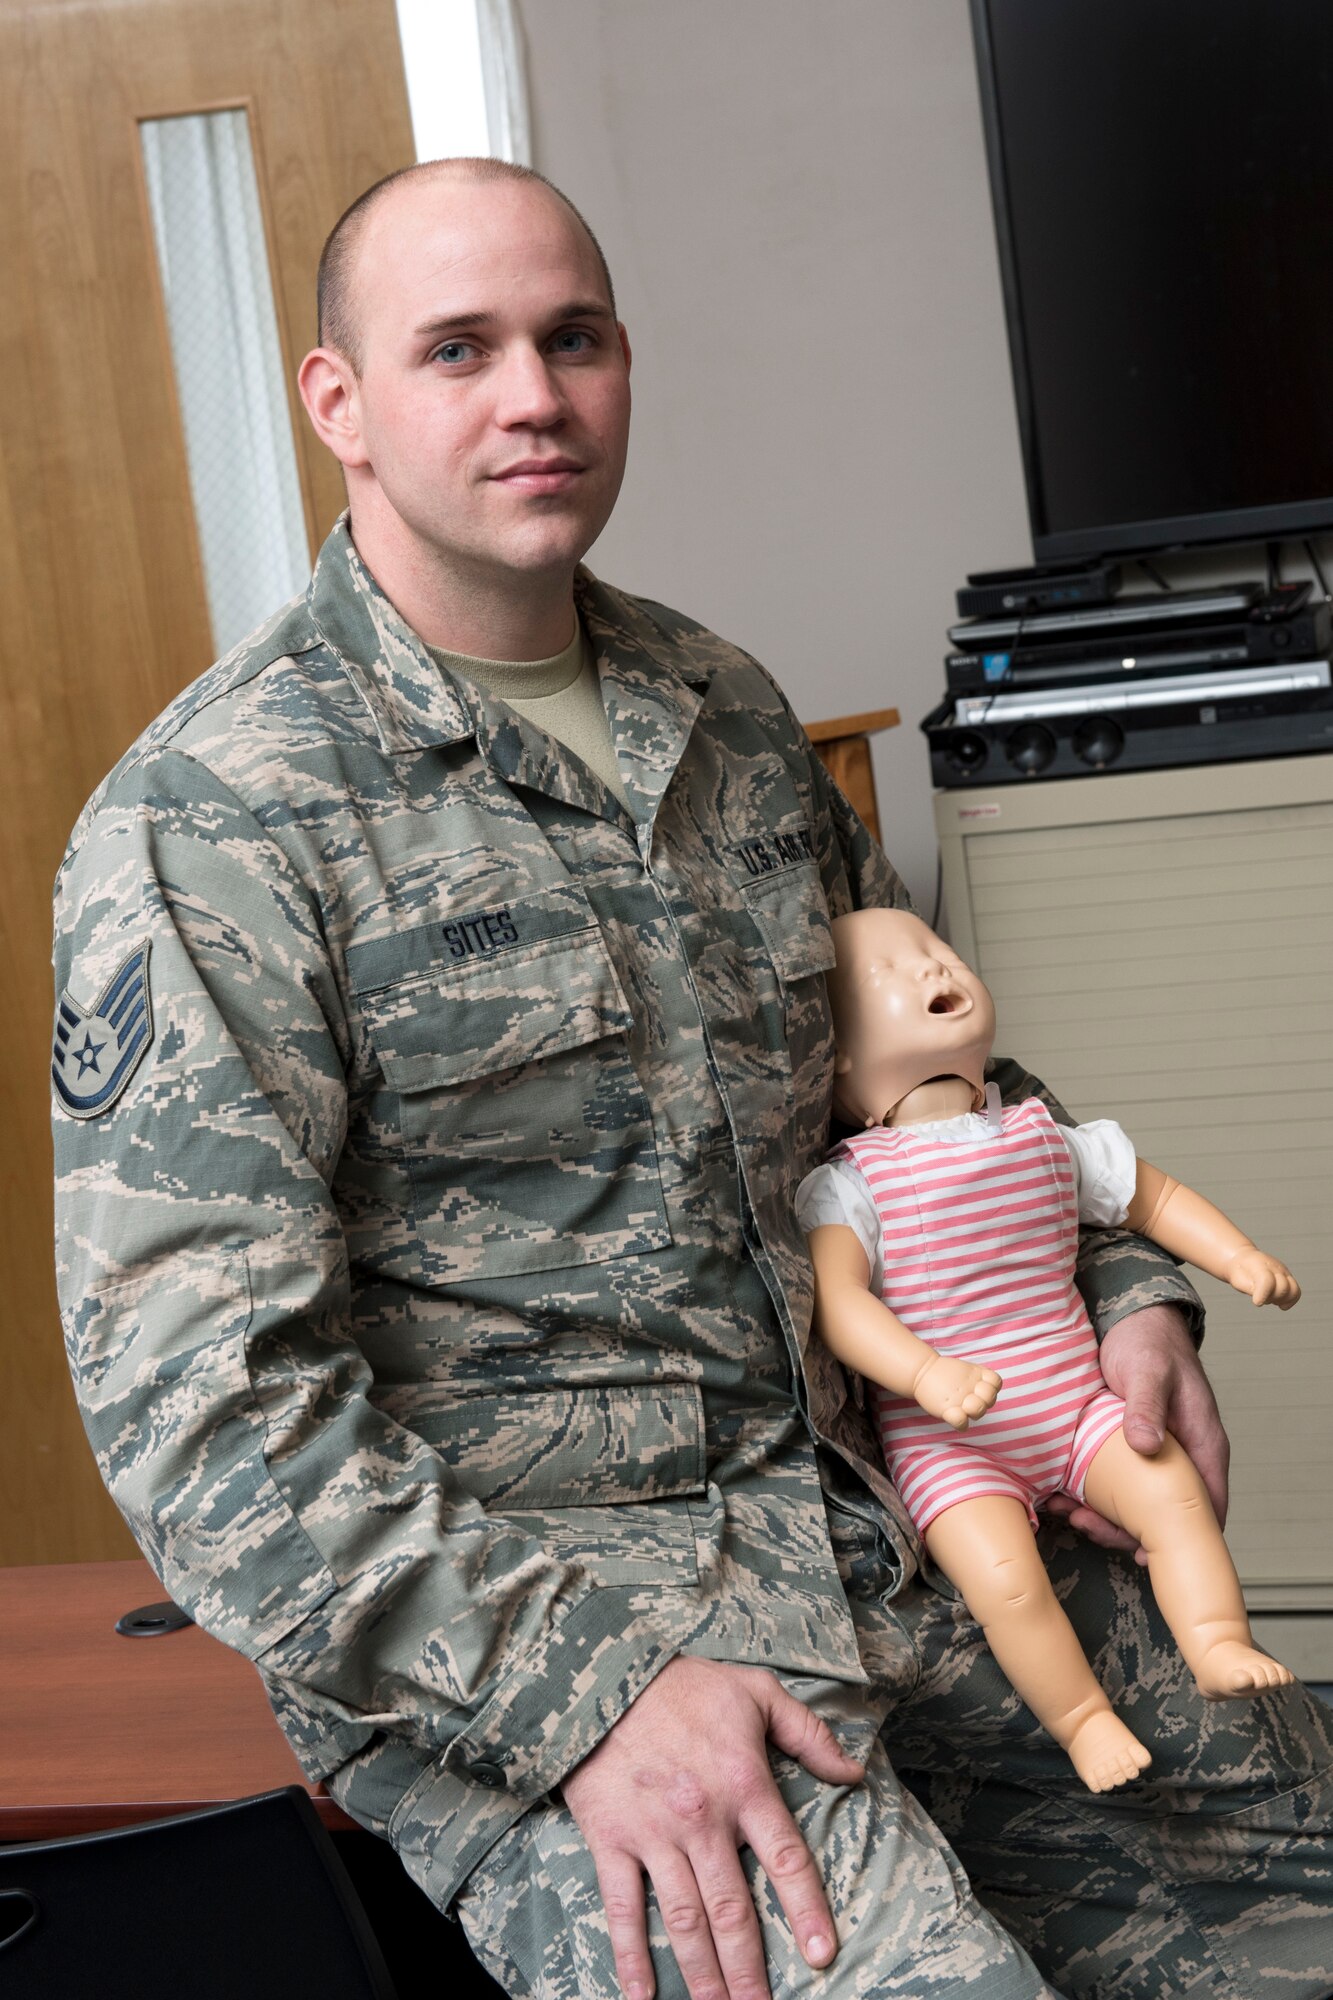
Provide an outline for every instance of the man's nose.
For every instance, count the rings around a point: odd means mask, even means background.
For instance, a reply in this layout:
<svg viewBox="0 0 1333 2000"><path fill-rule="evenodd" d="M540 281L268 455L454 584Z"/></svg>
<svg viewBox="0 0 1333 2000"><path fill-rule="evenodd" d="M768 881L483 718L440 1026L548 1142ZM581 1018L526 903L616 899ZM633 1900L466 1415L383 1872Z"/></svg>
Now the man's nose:
<svg viewBox="0 0 1333 2000"><path fill-rule="evenodd" d="M534 349L516 349L505 357L497 395L496 420L505 428L526 426L547 428L561 420L568 412L562 389L545 356Z"/></svg>

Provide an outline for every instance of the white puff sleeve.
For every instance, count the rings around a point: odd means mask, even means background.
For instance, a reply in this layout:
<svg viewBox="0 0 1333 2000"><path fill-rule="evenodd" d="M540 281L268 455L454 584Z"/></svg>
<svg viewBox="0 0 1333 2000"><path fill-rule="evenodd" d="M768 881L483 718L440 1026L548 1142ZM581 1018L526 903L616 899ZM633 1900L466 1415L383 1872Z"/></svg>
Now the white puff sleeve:
<svg viewBox="0 0 1333 2000"><path fill-rule="evenodd" d="M1097 1120L1071 1128L1059 1127L1075 1169L1079 1222L1106 1228L1123 1224L1136 1190L1137 1153L1132 1142L1119 1124L1112 1120Z"/></svg>
<svg viewBox="0 0 1333 2000"><path fill-rule="evenodd" d="M795 1203L798 1225L807 1236L818 1226L833 1224L851 1227L860 1242L871 1268L871 1284L876 1293L882 1290L881 1222L870 1190L858 1167L848 1159L823 1163L806 1176L798 1186Z"/></svg>

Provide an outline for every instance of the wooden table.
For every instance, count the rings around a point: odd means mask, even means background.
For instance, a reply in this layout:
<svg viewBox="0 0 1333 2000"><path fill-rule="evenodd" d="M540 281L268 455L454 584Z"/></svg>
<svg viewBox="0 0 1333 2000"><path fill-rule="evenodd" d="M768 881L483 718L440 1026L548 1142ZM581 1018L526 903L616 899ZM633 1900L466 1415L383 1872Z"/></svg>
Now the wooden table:
<svg viewBox="0 0 1333 2000"><path fill-rule="evenodd" d="M849 800L876 841L882 840L868 736L900 724L900 713L895 707L829 720L805 723L806 731L824 765Z"/></svg>
<svg viewBox="0 0 1333 2000"><path fill-rule="evenodd" d="M126 1638L113 1629L124 1613L167 1596L146 1562L129 1562L0 1569L0 1843L56 1838L179 1813L297 1783L310 1793L325 1825L339 1831L354 1826L326 1793L306 1780L274 1719L256 1671L247 1661L194 1627L153 1637Z"/></svg>

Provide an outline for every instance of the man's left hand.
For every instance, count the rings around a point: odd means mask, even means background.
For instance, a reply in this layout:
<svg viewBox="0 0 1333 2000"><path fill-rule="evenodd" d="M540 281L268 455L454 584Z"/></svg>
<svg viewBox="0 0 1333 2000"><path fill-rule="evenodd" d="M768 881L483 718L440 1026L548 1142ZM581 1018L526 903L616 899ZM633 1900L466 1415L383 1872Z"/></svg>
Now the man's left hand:
<svg viewBox="0 0 1333 2000"><path fill-rule="evenodd" d="M1215 1399L1183 1316L1174 1306L1160 1305L1142 1309L1118 1321L1101 1342L1100 1359L1105 1381L1125 1401L1124 1435L1133 1449L1146 1456L1155 1456L1169 1431L1183 1446L1204 1480L1220 1525L1226 1524L1230 1448ZM1104 1547L1135 1552L1141 1564L1147 1559L1128 1534L1088 1507L1062 1495L1049 1502L1049 1511L1066 1517L1073 1527Z"/></svg>

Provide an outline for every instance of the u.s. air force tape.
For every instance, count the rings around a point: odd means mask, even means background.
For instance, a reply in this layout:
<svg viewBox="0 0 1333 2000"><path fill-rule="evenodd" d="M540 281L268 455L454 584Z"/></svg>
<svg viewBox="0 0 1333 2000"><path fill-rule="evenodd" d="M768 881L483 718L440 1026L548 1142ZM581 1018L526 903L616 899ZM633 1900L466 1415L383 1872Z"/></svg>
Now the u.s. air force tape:
<svg viewBox="0 0 1333 2000"><path fill-rule="evenodd" d="M83 1006L66 987L58 999L53 1040L52 1075L58 1102L73 1117L92 1118L109 1111L123 1092L151 1044L153 1028L149 974L150 942L137 945L122 961L91 1008Z"/></svg>

